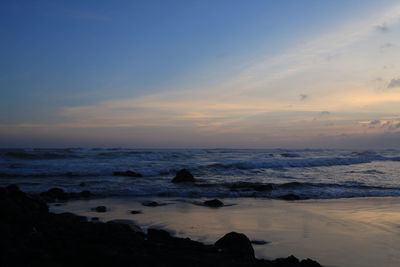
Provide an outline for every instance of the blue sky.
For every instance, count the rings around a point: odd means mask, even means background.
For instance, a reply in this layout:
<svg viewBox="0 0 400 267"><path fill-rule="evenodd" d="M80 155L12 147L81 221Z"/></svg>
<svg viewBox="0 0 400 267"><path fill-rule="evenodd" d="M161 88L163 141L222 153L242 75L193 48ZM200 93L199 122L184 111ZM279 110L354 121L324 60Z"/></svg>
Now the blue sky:
<svg viewBox="0 0 400 267"><path fill-rule="evenodd" d="M1 47L0 52L0 146L47 146L206 147L400 147L400 65L400 5L394 1L294 1L1 1L0 6Z"/></svg>

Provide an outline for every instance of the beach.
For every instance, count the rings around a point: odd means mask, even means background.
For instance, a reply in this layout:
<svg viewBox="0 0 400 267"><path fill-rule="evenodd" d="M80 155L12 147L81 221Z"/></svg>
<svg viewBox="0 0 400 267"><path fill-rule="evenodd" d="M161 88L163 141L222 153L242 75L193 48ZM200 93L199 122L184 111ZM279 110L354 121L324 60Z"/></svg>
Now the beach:
<svg viewBox="0 0 400 267"><path fill-rule="evenodd" d="M394 267L400 265L400 198L395 197L289 201L265 199L231 198L221 199L226 206L218 208L213 208L202 206L202 199L150 198L163 206L149 207L142 205L149 198L129 198L113 197L87 200L77 200L68 202L59 206L51 205L51 211L58 213L67 211L90 217L97 217L102 221L107 221L115 219L124 219L133 220L144 229L151 228L165 229L174 235L180 237L187 237L208 244L212 244L219 238L227 232L234 231L246 234L250 240L260 240L268 242L263 245L253 245L256 257L270 259L281 257L286 257L292 254L300 258L311 258L326 266L349 267L370 267L377 266ZM107 206L107 212L103 213L94 212L90 209L100 205ZM138 214L130 214L131 210L142 211Z"/></svg>
<svg viewBox="0 0 400 267"><path fill-rule="evenodd" d="M213 244L206 244L187 238L175 237L165 230L157 228L143 229L132 221L120 219L103 222L92 217L90 222L87 217L74 214L70 212L54 213L50 212L46 201L56 198L62 198L65 202L66 198L89 198L88 194L72 194L63 192L63 190L55 188L39 195L24 194L16 185L10 185L6 187L0 187L0 208L1 212L0 223L0 266L142 266L167 267L190 266L229 267L234 266L241 267L245 266L262 267L322 267L319 263L309 258L300 260L292 255L282 258L271 260L256 258L252 242L244 233L230 232L225 234ZM107 208L103 205L92 209L97 212L106 212ZM150 202L153 207L156 202Z"/></svg>
<svg viewBox="0 0 400 267"><path fill-rule="evenodd" d="M297 149L171 149L70 148L66 149L0 149L0 187L15 184L24 192L48 204L51 212L58 214L74 214L85 217L90 222L85 231L73 223L80 233L92 232L93 225L101 221L105 225L112 220L130 220L147 234L148 229L163 229L176 238L189 238L213 247L218 239L230 232L242 233L251 240L257 259L273 260L293 255L301 259L311 258L324 266L347 267L370 267L375 266L396 267L400 265L400 184L398 171L400 162L400 150L371 150ZM104 240L104 244L113 242L112 235ZM222 257L226 264L230 258ZM168 249L160 254L169 254ZM204 201L215 200L210 203Z"/></svg>

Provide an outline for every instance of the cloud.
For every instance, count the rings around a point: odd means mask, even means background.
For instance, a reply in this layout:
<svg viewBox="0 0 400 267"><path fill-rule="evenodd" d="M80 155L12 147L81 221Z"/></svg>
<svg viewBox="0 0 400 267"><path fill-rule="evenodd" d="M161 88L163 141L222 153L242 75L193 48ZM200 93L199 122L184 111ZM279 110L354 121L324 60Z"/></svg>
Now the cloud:
<svg viewBox="0 0 400 267"><path fill-rule="evenodd" d="M389 28L387 24L385 23L381 23L383 24L378 25L374 28L377 28L375 29L381 32L385 32L384 33L389 31Z"/></svg>
<svg viewBox="0 0 400 267"><path fill-rule="evenodd" d="M398 79L393 78L389 83L387 87L388 88L395 88L400 87L400 78Z"/></svg>
<svg viewBox="0 0 400 267"><path fill-rule="evenodd" d="M373 25L381 25L382 20L387 28L393 24L389 18L400 13L400 5L390 14L373 21L369 18L361 23L352 23L335 32L330 31L323 35L287 49L272 57L262 54L240 65L238 75L225 76L215 83L176 85L176 89L125 99L104 102L86 106L66 107L60 116L66 119L64 124L44 126L26 124L16 128L31 127L38 131L47 128L77 128L97 133L97 129L103 127L116 134L135 132L144 132L143 140L150 140L147 135L153 135L152 141L179 144L181 140L174 132L189 133L193 138L188 140L200 140L209 141L209 135L202 135L206 131L212 134L216 145L220 140L241 143L245 146L257 139L260 144L273 144L290 140L302 147L306 138L314 139L316 135L323 134L330 136L340 133L353 134L395 132L400 122L380 120L362 127L357 123L362 120L387 116L397 116L400 110L394 103L400 96L399 90L390 90L385 94L377 94L365 87L364 81L383 74L372 71L383 66L363 50L364 46L378 54L379 41L371 43L370 39L376 39L377 31L372 30ZM363 108L368 105L375 107L374 113L367 115ZM84 19L103 19L89 14L79 14ZM303 88L307 94L297 91L297 88ZM384 116L376 115L375 109L379 111ZM330 58L330 54L343 56ZM367 127L374 126L374 130ZM327 55L331 60L327 61Z"/></svg>
<svg viewBox="0 0 400 267"><path fill-rule="evenodd" d="M391 124L389 127L389 130L395 130L400 128L400 122L399 122L395 124Z"/></svg>
<svg viewBox="0 0 400 267"><path fill-rule="evenodd" d="M308 95L306 94L300 94L299 96L301 101L305 101L308 97Z"/></svg>
<svg viewBox="0 0 400 267"><path fill-rule="evenodd" d="M395 45L392 43L388 42L383 44L380 46L380 51L383 52L386 50L387 50L394 47Z"/></svg>
<svg viewBox="0 0 400 267"><path fill-rule="evenodd" d="M329 116L330 114L330 112L328 111L323 111L318 114L321 116Z"/></svg>
<svg viewBox="0 0 400 267"><path fill-rule="evenodd" d="M361 122L362 125L364 126L368 126L368 128L373 129L381 129L387 132L391 132L395 131L400 128L400 118L392 118L390 119L384 119L368 121Z"/></svg>

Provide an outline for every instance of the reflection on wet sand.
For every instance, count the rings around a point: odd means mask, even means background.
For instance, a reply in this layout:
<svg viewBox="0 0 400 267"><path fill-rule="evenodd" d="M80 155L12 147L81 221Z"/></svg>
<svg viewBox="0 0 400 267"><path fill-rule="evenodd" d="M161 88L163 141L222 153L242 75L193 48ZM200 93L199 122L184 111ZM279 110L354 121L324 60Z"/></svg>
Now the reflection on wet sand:
<svg viewBox="0 0 400 267"><path fill-rule="evenodd" d="M120 219L132 219L145 228L154 227L167 229L178 236L187 237L200 241L212 243L227 232L233 231L245 233L250 239L263 240L271 242L265 245L254 245L257 257L268 258L285 257L293 253L300 258L310 257L327 266L355 267L382 266L391 267L400 266L400 198L388 198L361 198L330 200L313 200L289 202L285 201L265 199L224 199L224 203L235 205L218 208L211 208L194 205L187 200L171 199L152 199L171 204L158 207L145 207L140 203L145 199L131 198L112 198L70 202L65 205L51 208L56 212L69 211L83 215L97 217L103 220ZM100 205L107 205L108 212L100 214L94 212L89 209ZM131 215L129 210L143 210L142 214Z"/></svg>

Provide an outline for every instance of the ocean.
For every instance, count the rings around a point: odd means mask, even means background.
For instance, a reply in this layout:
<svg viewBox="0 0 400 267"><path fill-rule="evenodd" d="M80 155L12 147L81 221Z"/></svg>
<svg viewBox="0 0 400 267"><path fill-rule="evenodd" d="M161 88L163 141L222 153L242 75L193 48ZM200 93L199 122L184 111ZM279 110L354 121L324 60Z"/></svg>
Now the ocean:
<svg viewBox="0 0 400 267"><path fill-rule="evenodd" d="M400 196L400 150L370 150L366 151L314 149L293 150L281 149L158 149L129 149L113 148L109 149L97 148L90 149L78 148L66 149L0 149L0 186L17 183L24 192L38 193L56 186L70 192L89 190L94 193L109 196L157 196L197 198L201 197L230 198L240 197L275 198L288 194L296 194L302 199L324 199L362 197ZM171 180L179 169L187 168L196 178L196 183L173 184ZM114 172L128 170L140 173L143 177L133 177L115 176ZM83 188L80 183L86 184Z"/></svg>

